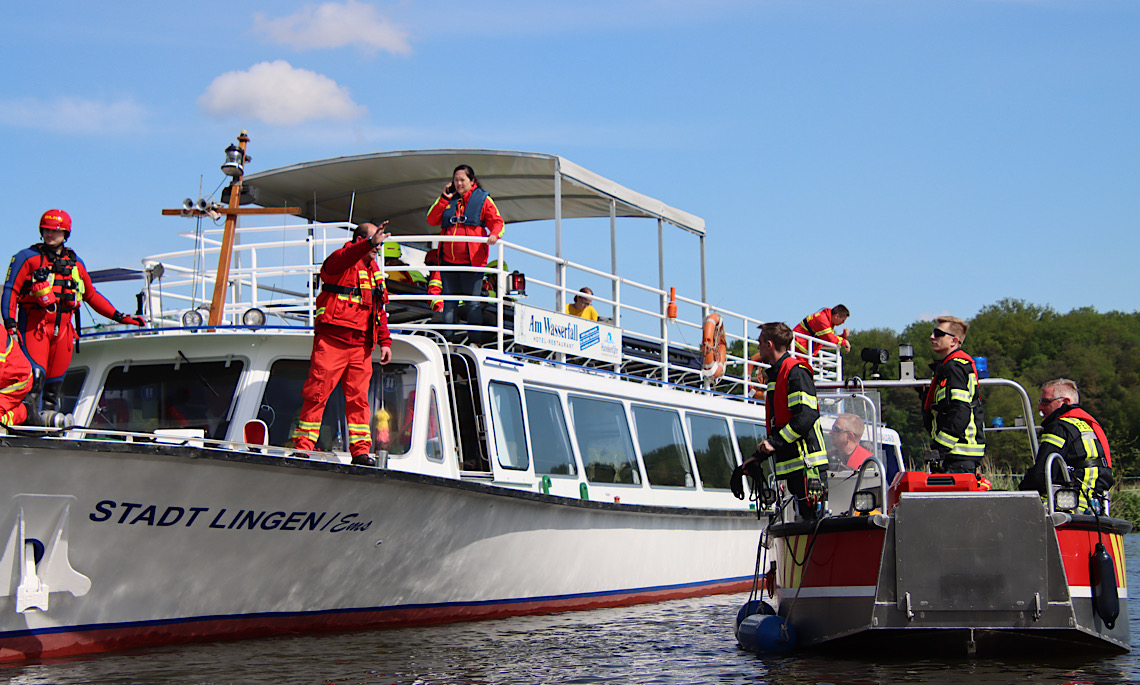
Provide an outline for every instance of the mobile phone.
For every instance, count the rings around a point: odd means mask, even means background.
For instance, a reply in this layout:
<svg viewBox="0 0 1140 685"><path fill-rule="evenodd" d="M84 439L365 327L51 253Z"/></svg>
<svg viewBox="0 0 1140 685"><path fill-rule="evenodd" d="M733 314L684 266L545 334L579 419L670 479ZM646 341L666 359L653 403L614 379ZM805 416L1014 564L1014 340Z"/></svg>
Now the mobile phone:
<svg viewBox="0 0 1140 685"><path fill-rule="evenodd" d="M454 184L448 184L445 189L445 194L452 195L450 194L455 194L456 190L455 189Z"/></svg>

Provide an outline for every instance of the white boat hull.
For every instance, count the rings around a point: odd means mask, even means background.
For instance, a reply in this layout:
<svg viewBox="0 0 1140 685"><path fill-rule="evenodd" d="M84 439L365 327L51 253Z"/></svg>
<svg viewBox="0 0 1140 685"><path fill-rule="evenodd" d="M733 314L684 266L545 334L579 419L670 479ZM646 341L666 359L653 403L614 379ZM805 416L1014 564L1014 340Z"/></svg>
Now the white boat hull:
<svg viewBox="0 0 1140 685"><path fill-rule="evenodd" d="M464 620L625 604L746 589L752 575L759 522L749 512L673 509L588 502L415 474L179 446L10 438L0 441L0 461L7 476L0 485L2 531L7 541L0 569L0 660L23 660L173 642ZM31 570L20 560L22 547L39 560Z"/></svg>

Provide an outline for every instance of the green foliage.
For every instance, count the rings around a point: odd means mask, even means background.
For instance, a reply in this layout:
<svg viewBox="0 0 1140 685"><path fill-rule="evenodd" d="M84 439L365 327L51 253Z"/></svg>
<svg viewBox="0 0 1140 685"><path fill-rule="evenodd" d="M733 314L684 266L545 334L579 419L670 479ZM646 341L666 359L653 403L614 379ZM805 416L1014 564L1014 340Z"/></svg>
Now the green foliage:
<svg viewBox="0 0 1140 685"><path fill-rule="evenodd" d="M1112 517L1126 520L1132 523L1135 530L1140 527L1140 491L1132 490L1127 490L1115 493L1111 497L1111 504L1110 513Z"/></svg>
<svg viewBox="0 0 1140 685"><path fill-rule="evenodd" d="M972 318L963 348L973 356L987 358L990 376L1013 379L1025 388L1030 400L1029 417L1018 392L1005 388L987 388L982 392L988 426L999 416L1008 428L1020 417L1031 423L1041 423L1035 407L1041 383L1060 376L1076 381L1081 393L1081 405L1102 423L1110 442L1116 478L1140 476L1140 313L1099 312L1088 306L1062 315L1047 306L1034 305L1021 300L1007 299L983 308ZM851 333L852 351L843 355L846 376L866 374L858 352L864 347L879 347L890 351L892 360L880 370L886 378L899 378L898 343L909 342L914 346L916 376L929 379L932 354L929 341L932 321L917 321L898 334L882 328ZM929 439L922 427L919 395L912 389L896 389L884 392L884 421L901 434L905 454L914 462L927 447ZM1032 463L1028 440L1022 432L987 432L986 471L1021 473Z"/></svg>

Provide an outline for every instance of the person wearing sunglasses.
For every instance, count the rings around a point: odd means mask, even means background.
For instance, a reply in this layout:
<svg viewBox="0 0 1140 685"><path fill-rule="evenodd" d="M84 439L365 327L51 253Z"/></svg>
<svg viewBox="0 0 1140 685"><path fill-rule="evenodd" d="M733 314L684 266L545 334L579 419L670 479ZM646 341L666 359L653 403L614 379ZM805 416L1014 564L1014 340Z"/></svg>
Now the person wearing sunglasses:
<svg viewBox="0 0 1140 685"><path fill-rule="evenodd" d="M835 464L841 464L853 469L858 469L865 460L871 456L871 452L860 444L864 431L865 426L863 421L859 416L849 413L841 413L836 419L829 432L830 441L833 449L829 456L829 461Z"/></svg>
<svg viewBox="0 0 1140 685"><path fill-rule="evenodd" d="M931 335L931 346L935 362L932 366L934 373L923 403L924 426L930 433L932 450L925 456L934 469L949 473L976 473L984 454L984 413L980 397L978 375L973 358L961 349L969 325L962 320L951 316L939 316Z"/></svg>
<svg viewBox="0 0 1140 685"><path fill-rule="evenodd" d="M1035 463L1026 472L1019 486L1019 490L1036 490L1046 496L1045 466L1050 455L1059 453L1071 470L1071 475L1079 491L1079 512L1084 513L1106 513L1102 505L1105 494L1114 484L1108 440L1100 424L1079 405L1079 392L1075 382L1065 377L1046 382L1041 389L1041 397L1038 407L1044 418ZM1055 486L1065 482L1061 467L1055 464L1052 479Z"/></svg>

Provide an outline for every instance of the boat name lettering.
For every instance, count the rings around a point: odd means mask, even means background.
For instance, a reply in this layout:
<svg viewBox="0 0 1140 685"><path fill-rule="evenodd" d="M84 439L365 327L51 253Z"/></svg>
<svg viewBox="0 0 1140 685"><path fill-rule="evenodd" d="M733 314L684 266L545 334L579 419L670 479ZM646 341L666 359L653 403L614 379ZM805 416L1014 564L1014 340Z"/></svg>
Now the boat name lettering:
<svg viewBox="0 0 1140 685"><path fill-rule="evenodd" d="M238 509L235 514L227 508L166 506L104 500L97 503L88 518L94 522L106 522L131 525L144 524L148 526L165 527L175 526L219 529L256 530L312 531L333 533L366 531L373 521L361 521L359 513L294 511L252 510Z"/></svg>

